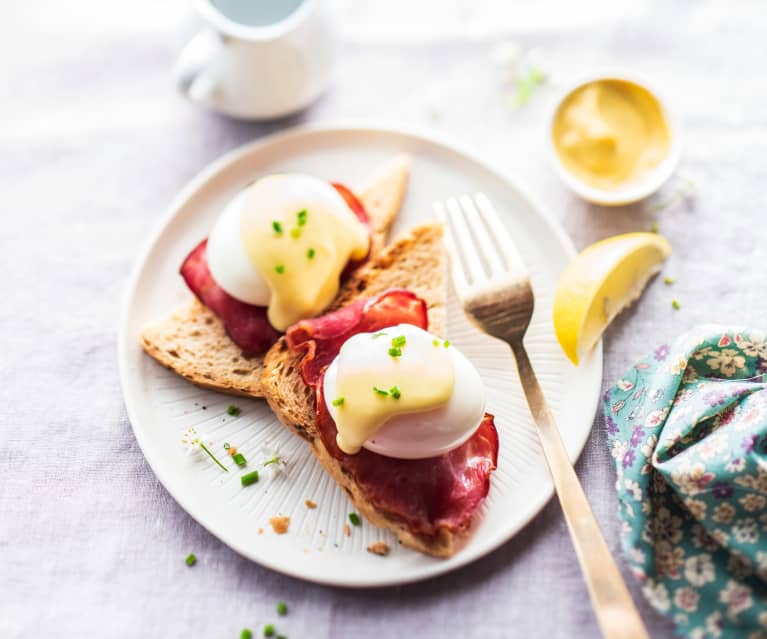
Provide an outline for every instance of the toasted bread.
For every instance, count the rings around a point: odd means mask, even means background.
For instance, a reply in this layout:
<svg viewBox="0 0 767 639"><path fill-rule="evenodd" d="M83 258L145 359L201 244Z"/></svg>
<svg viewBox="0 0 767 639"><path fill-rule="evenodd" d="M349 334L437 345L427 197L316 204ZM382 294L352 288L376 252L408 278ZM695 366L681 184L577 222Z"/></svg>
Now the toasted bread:
<svg viewBox="0 0 767 639"><path fill-rule="evenodd" d="M324 468L346 492L356 507L370 522L379 527L392 530L403 544L425 553L441 557L448 557L454 553L461 535L442 528L436 536L413 534L400 519L377 508L370 500L364 490L327 451L317 430L314 391L303 382L300 372L301 354L290 351L283 336L267 355L261 382L265 398L281 422L308 441L314 454ZM410 289L427 302L430 331L440 335L444 334L445 314L445 258L442 237L442 226L428 225L415 229L406 237L395 242L377 258L359 270L344 286L335 303L335 307L343 306L357 298L372 295L393 287Z"/></svg>
<svg viewBox="0 0 767 639"><path fill-rule="evenodd" d="M143 330L140 337L143 349L158 362L199 386L231 394L258 397L263 395L260 382L264 363L264 355L245 357L237 345L230 340L220 319L196 299L167 317L149 324ZM407 156L398 156L383 166L355 191L366 210L372 223L371 260L375 260L383 248L389 229L401 206L408 180L410 161Z"/></svg>

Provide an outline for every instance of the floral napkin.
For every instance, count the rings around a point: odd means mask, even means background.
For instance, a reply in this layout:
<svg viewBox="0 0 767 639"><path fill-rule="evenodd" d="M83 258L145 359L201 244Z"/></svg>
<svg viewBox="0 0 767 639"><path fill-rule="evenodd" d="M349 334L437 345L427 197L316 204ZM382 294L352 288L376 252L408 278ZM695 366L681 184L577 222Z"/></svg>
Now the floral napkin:
<svg viewBox="0 0 767 639"><path fill-rule="evenodd" d="M629 370L603 397L608 440L616 467L623 550L650 603L661 613L671 616L680 635L694 639L767 638L767 337L761 331L732 331L706 326L680 337L671 345L664 344Z"/></svg>

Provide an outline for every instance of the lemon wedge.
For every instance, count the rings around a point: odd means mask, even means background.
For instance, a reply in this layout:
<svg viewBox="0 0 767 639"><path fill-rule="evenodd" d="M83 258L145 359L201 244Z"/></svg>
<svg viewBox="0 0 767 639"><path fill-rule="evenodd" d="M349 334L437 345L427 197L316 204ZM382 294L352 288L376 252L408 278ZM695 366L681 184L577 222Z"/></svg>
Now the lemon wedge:
<svg viewBox="0 0 767 639"><path fill-rule="evenodd" d="M671 253L671 246L663 236L655 233L637 232L610 237L586 248L568 265L560 277L554 298L553 310L555 331L559 342L567 357L576 365L595 345L606 328L615 317L639 297L652 276L658 272L666 259Z"/></svg>

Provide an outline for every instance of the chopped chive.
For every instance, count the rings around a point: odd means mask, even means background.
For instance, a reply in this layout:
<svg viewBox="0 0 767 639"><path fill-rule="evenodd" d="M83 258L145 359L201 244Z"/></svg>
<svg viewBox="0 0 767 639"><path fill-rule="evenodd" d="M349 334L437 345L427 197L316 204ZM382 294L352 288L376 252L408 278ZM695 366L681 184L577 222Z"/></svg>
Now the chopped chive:
<svg viewBox="0 0 767 639"><path fill-rule="evenodd" d="M240 635L240 639L252 639L253 635L252 630L246 628L242 630Z"/></svg>
<svg viewBox="0 0 767 639"><path fill-rule="evenodd" d="M301 229L296 227L291 229L290 234L292 238L297 239L301 236Z"/></svg>
<svg viewBox="0 0 767 639"><path fill-rule="evenodd" d="M439 345L439 340L435 339L432 342L433 346L438 347Z"/></svg>
<svg viewBox="0 0 767 639"><path fill-rule="evenodd" d="M231 416L238 416L241 414L241 410L238 406L234 405L229 405L227 408L226 412Z"/></svg>
<svg viewBox="0 0 767 639"><path fill-rule="evenodd" d="M402 355L402 350L396 347L392 347L388 349L388 354L393 357L398 357Z"/></svg>
<svg viewBox="0 0 767 639"><path fill-rule="evenodd" d="M395 399L399 399L401 396L401 392L399 388L400 387L394 386L389 390L390 395Z"/></svg>
<svg viewBox="0 0 767 639"><path fill-rule="evenodd" d="M358 514L354 512L353 512L348 515L348 516L350 523L355 526L360 526L361 524L361 520Z"/></svg>
<svg viewBox="0 0 767 639"><path fill-rule="evenodd" d="M275 233L279 235L283 234L283 229L282 224L278 221L273 221L272 223L272 227Z"/></svg>
<svg viewBox="0 0 767 639"><path fill-rule="evenodd" d="M303 226L305 225L307 221L307 217L308 213L306 209L302 210L297 213L297 220L298 226Z"/></svg>
<svg viewBox="0 0 767 639"><path fill-rule="evenodd" d="M265 467L269 465L276 464L277 464L281 461L279 455L275 455L275 456L268 460L263 463L264 468Z"/></svg>
<svg viewBox="0 0 767 639"><path fill-rule="evenodd" d="M672 301L672 306L675 310L679 310L680 308L680 304L678 300L674 299Z"/></svg>
<svg viewBox="0 0 767 639"><path fill-rule="evenodd" d="M275 266L275 271L279 274L283 274L285 271L285 266L281 264Z"/></svg>
<svg viewBox="0 0 767 639"><path fill-rule="evenodd" d="M450 341L448 340L446 340L443 342L443 346L444 348L448 348L450 345Z"/></svg>
<svg viewBox="0 0 767 639"><path fill-rule="evenodd" d="M383 396L388 396L389 392L383 389L380 389L374 386L373 391L377 394Z"/></svg>
<svg viewBox="0 0 767 639"><path fill-rule="evenodd" d="M669 285L673 284L675 282L674 278L667 276L663 278L663 280L664 284Z"/></svg>
<svg viewBox="0 0 767 639"><path fill-rule="evenodd" d="M186 558L185 561L186 565L191 567L192 566L196 563L197 559L194 553L190 553Z"/></svg>
<svg viewBox="0 0 767 639"><path fill-rule="evenodd" d="M237 453L232 456L233 460L237 466L243 466L247 463L246 459L243 454L239 453Z"/></svg>
<svg viewBox="0 0 767 639"><path fill-rule="evenodd" d="M406 338L404 335L400 335L393 338L392 338L391 342L393 347L402 347L406 345Z"/></svg>
<svg viewBox="0 0 767 639"><path fill-rule="evenodd" d="M387 335L387 334L384 330L373 335L373 337L374 339L379 337Z"/></svg>
<svg viewBox="0 0 767 639"><path fill-rule="evenodd" d="M283 635L279 635L275 638L278 639L287 639L287 637Z"/></svg>
<svg viewBox="0 0 767 639"><path fill-rule="evenodd" d="M314 248L309 248L307 251L307 258L310 260L314 259L316 253Z"/></svg>
<svg viewBox="0 0 767 639"><path fill-rule="evenodd" d="M275 628L273 624L268 624L264 626L263 633L265 637L271 637L275 635Z"/></svg>
<svg viewBox="0 0 767 639"><path fill-rule="evenodd" d="M335 406L341 406L343 405L345 400L344 397L339 396L332 401L332 405Z"/></svg>
<svg viewBox="0 0 767 639"><path fill-rule="evenodd" d="M226 441L223 445L223 447L225 450L229 450L231 447L229 443L227 442Z"/></svg>
<svg viewBox="0 0 767 639"><path fill-rule="evenodd" d="M288 611L288 608L285 602L281 601L277 603L276 608L277 613L282 616L286 615Z"/></svg>
<svg viewBox="0 0 767 639"><path fill-rule="evenodd" d="M244 488L259 481L259 475L257 470L252 472L245 475L241 476L241 484Z"/></svg>

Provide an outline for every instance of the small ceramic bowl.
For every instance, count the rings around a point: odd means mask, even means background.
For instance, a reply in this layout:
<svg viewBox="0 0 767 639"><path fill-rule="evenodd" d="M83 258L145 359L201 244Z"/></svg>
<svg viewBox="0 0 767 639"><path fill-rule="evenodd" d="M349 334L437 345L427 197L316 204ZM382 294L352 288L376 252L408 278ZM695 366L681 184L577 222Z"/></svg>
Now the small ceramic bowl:
<svg viewBox="0 0 767 639"><path fill-rule="evenodd" d="M667 106L667 102L642 79L633 74L617 73L599 73L583 77L559 94L553 104L548 120L547 143L551 160L556 172L565 184L583 199L592 203L607 206L618 206L634 203L655 193L670 177L678 166L681 154L681 144L678 130ZM609 190L597 188L588 184L568 170L559 157L553 138L553 127L555 118L559 108L568 96L583 86L599 80L620 80L631 83L643 88L657 100L668 126L670 137L669 151L664 160L648 174L639 180L629 182L618 188Z"/></svg>

